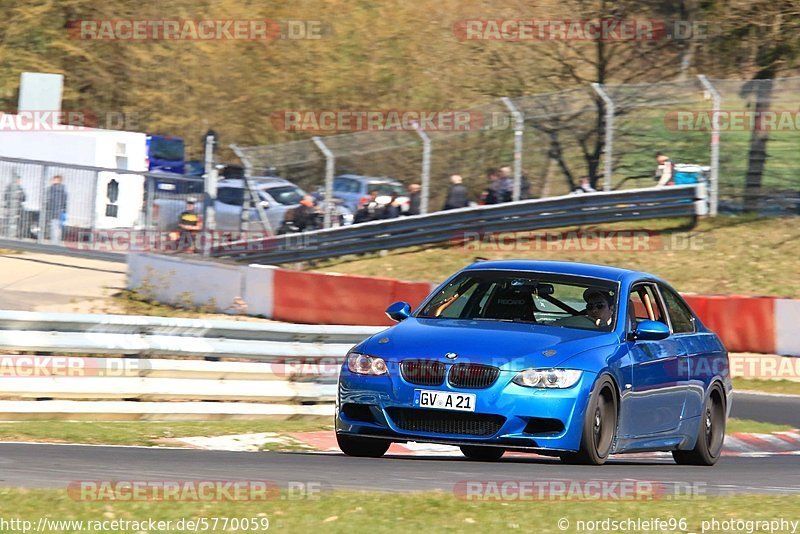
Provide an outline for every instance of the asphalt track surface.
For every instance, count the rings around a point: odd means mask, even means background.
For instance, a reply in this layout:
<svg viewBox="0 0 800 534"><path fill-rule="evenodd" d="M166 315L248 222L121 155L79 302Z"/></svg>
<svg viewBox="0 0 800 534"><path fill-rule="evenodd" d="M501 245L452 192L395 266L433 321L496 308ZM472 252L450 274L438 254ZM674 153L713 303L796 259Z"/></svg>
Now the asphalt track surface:
<svg viewBox="0 0 800 534"><path fill-rule="evenodd" d="M443 490L451 493L459 482L471 480L607 480L612 482L634 480L686 487L696 484L707 495L738 493L800 494L800 456L775 456L763 458L723 457L714 468L677 466L671 459L614 459L602 467L562 465L557 459L534 457L514 457L495 462L474 462L455 457L387 457L376 459L346 457L340 454L260 453L70 445L0 443L0 486L66 488L71 482L83 480L169 481L210 480L270 480L283 489L296 482L318 484L321 489L345 489L395 491Z"/></svg>
<svg viewBox="0 0 800 534"><path fill-rule="evenodd" d="M800 455L769 455L761 457L742 457L724 456L714 468L677 466L670 457L651 458L619 455L602 467L563 465L556 459L528 456L505 458L498 462L471 462L458 457L432 456L394 456L377 459L350 458L340 454L320 454L263 452L257 453L123 447L15 443L0 443L0 486L63 488L75 480L270 480L285 488L292 482L318 483L324 488L392 491L453 490L457 483L468 480L634 480L672 484L682 487L699 484L708 495L736 493L800 494ZM733 402L732 415L760 420L773 420L799 426L800 400L776 396L739 394Z"/></svg>

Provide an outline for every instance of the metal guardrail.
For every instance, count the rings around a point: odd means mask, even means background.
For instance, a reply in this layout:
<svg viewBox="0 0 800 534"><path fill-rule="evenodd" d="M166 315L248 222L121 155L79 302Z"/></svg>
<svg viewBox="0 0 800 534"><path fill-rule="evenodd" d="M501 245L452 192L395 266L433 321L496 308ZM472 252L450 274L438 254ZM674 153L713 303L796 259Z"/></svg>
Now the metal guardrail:
<svg viewBox="0 0 800 534"><path fill-rule="evenodd" d="M266 361L288 358L343 358L349 348L383 328L363 326L307 325L276 323L264 323L137 316L48 313L17 311L0 311L0 349L23 351L41 351L71 353L118 354L146 356L157 355L227 357Z"/></svg>
<svg viewBox="0 0 800 534"><path fill-rule="evenodd" d="M359 326L313 325L133 316L0 311L0 352L0 391L0 418L23 419L30 417L102 417L106 419L155 418L285 417L331 415L339 366L350 347L383 328ZM18 355L19 351L48 353L44 355ZM151 358L156 355L179 357L175 359ZM82 354L90 357L62 356L58 354ZM227 357L230 361L212 361Z"/></svg>
<svg viewBox="0 0 800 534"><path fill-rule="evenodd" d="M347 227L305 232L302 247L297 247L297 238L290 235L238 244L234 243L212 251L212 255L249 263L276 264L311 260L442 242L480 233L525 231L566 226L658 218L696 216L707 214L706 191L702 184L670 187L638 189L619 192L601 192L459 209L389 220L375 221ZM255 252L231 252L249 250Z"/></svg>

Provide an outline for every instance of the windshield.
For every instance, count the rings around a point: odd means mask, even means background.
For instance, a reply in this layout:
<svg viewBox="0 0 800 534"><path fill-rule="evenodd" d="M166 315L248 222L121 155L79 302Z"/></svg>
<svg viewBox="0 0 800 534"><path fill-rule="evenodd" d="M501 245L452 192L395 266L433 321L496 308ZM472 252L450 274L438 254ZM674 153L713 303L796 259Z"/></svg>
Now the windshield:
<svg viewBox="0 0 800 534"><path fill-rule="evenodd" d="M407 196L407 192L405 188L402 184L396 184L385 182L370 182L368 185L368 191L377 191L380 196L390 196L394 194L398 196Z"/></svg>
<svg viewBox="0 0 800 534"><path fill-rule="evenodd" d="M441 318L502 321L538 324L547 326L609 331L613 329L616 322L617 298L617 286L615 282L599 279L540 273L505 271L469 271L460 274L439 291L418 314L417 318Z"/></svg>
<svg viewBox="0 0 800 534"><path fill-rule="evenodd" d="M184 157L184 143L182 139L178 138L172 138L152 137L150 141L149 154L151 159L171 161L183 161Z"/></svg>
<svg viewBox="0 0 800 534"><path fill-rule="evenodd" d="M290 205L297 204L304 198L305 194L303 190L295 186L287 185L288 186L272 187L265 191L277 202L283 205Z"/></svg>

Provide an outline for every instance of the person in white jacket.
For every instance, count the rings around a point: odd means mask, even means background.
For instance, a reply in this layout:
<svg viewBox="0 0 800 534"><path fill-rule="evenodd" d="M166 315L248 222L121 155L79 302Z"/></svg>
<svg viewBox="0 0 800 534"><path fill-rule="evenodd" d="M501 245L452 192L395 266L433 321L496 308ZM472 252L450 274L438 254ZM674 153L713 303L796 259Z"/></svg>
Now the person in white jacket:
<svg viewBox="0 0 800 534"><path fill-rule="evenodd" d="M657 167L655 175L656 179L658 180L657 187L662 187L668 185L673 185L673 164L669 157L661 152L657 152L656 155Z"/></svg>

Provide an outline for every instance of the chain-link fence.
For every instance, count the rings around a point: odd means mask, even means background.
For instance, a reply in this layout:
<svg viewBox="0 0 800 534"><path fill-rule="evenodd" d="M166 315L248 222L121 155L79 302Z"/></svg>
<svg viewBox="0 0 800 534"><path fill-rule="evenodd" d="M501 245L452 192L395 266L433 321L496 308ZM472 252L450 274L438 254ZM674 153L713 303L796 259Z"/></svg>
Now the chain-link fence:
<svg viewBox="0 0 800 534"><path fill-rule="evenodd" d="M451 175L462 175L468 201L485 202L488 191L503 183L507 199L550 197L574 192L655 186L656 150L672 159L674 182L709 181L712 214L746 210L772 214L800 212L800 180L797 169L800 128L800 78L749 81L697 78L651 84L597 85L544 94L498 99L467 109L437 111L455 121L410 121L391 128L358 130L268 146L234 147L250 177L283 177L323 199L329 194L340 199L334 177L348 175L397 180L406 186L420 184L422 213L441 210L451 187ZM142 173L1 157L0 162L0 239L23 239L44 244L97 239L97 232L108 229L174 231L189 198L197 195L197 209L202 212L204 196L203 179ZM263 192L243 193L243 185L227 187L216 203L218 228L239 228L240 219L269 219L270 227L277 228L290 204L260 201ZM344 217L340 211L330 213L325 222ZM255 180L250 187L264 187L269 180ZM490 180L487 169L501 169ZM260 212L244 218L245 208Z"/></svg>
<svg viewBox="0 0 800 534"><path fill-rule="evenodd" d="M502 99L462 111L471 115L470 128L424 131L428 146L415 131L373 131L322 136L318 139L329 151L328 164L335 176L346 174L395 178L408 185L429 180L428 190L430 210L440 209L448 190L450 174L462 174L472 200L480 201L489 184L485 170L509 166L520 179L522 194L533 198L560 195L579 190L611 190L656 185L656 151L666 153L682 180L710 180L714 213L718 203L721 212L736 212L746 208L767 213L797 212L800 181L793 168L800 125L800 78L752 81L706 79L700 76L679 81L645 84L600 85L550 93ZM309 140L269 146L238 148L254 176L268 174L271 169L311 190L325 188L326 156L319 143ZM523 116L523 128L517 128L515 110Z"/></svg>

